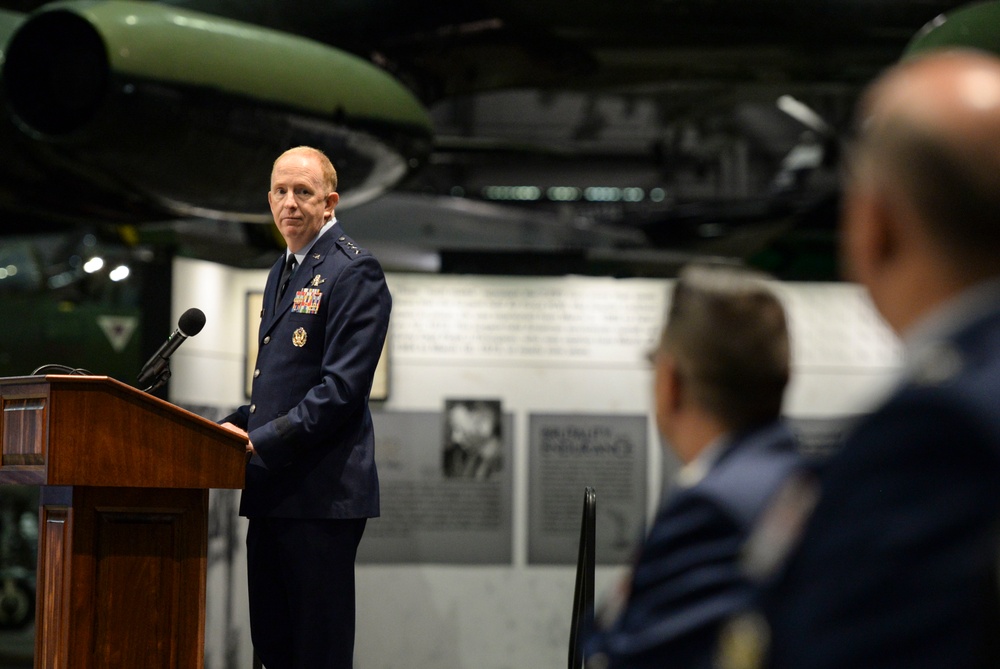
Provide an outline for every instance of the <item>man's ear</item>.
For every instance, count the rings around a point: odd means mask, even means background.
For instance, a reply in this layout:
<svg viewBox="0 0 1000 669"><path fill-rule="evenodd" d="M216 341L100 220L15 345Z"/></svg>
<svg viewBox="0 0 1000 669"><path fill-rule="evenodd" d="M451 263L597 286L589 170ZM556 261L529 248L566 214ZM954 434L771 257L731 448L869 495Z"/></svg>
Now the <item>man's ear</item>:
<svg viewBox="0 0 1000 669"><path fill-rule="evenodd" d="M683 381L677 367L676 359L671 354L660 354L657 364L656 373L656 386L655 390L657 407L658 412L664 416L673 414L680 406L685 389Z"/></svg>
<svg viewBox="0 0 1000 669"><path fill-rule="evenodd" d="M677 363L673 356L661 352L657 357L655 371L654 402L656 423L659 434L670 442L675 439L679 416L678 412L682 405L685 387L677 368Z"/></svg>
<svg viewBox="0 0 1000 669"><path fill-rule="evenodd" d="M674 411L680 409L686 400L687 386L677 364L676 358L671 357L668 372L668 384L670 385L671 407Z"/></svg>
<svg viewBox="0 0 1000 669"><path fill-rule="evenodd" d="M327 195L325 206L325 210L330 215L326 217L326 220L331 220L333 216L334 207L335 208L339 201L339 194L336 192L332 192Z"/></svg>
<svg viewBox="0 0 1000 669"><path fill-rule="evenodd" d="M882 192L877 194L873 197L872 214L873 221L870 244L876 260L883 266L890 264L898 259L902 246L905 242L900 216L900 207L891 200L891 194Z"/></svg>
<svg viewBox="0 0 1000 669"><path fill-rule="evenodd" d="M841 229L842 259L846 277L868 286L897 260L903 243L899 211L888 192L868 187L851 189L844 200Z"/></svg>

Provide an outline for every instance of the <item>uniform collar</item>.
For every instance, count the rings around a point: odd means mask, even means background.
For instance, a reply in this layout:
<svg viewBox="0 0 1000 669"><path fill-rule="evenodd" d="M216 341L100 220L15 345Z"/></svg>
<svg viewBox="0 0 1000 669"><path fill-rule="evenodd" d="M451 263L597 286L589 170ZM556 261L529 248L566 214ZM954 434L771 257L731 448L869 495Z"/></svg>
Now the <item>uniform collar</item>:
<svg viewBox="0 0 1000 669"><path fill-rule="evenodd" d="M291 255L295 256L297 265L302 265L303 261L317 241L320 238L328 231L336 225L337 221L336 216L327 221L314 238L304 247L298 252L293 254L286 248L285 261Z"/></svg>
<svg viewBox="0 0 1000 669"><path fill-rule="evenodd" d="M1000 307L1000 278L995 278L975 285L963 291L923 318L904 335L904 343L908 350L912 347L919 347L928 342L936 342L949 338L969 325Z"/></svg>
<svg viewBox="0 0 1000 669"><path fill-rule="evenodd" d="M726 433L711 442L692 460L681 468L677 476L677 483L680 488L688 488L698 484L708 473L719 460L730 440Z"/></svg>
<svg viewBox="0 0 1000 669"><path fill-rule="evenodd" d="M904 356L904 380L926 375L928 363L940 367L941 360L954 352L954 341L958 335L977 323L1000 311L1000 278L995 278L972 286L946 302L926 316L904 334L903 340Z"/></svg>

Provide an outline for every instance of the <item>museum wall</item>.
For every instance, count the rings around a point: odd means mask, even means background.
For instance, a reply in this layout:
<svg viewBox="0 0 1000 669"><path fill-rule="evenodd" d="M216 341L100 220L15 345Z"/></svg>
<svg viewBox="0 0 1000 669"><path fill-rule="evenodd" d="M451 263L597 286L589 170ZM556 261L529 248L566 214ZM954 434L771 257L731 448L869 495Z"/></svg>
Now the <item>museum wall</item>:
<svg viewBox="0 0 1000 669"><path fill-rule="evenodd" d="M598 515L598 593L618 579L677 464L663 452L651 416L651 372L647 357L662 323L670 280L579 277L537 278L393 273L387 277L394 301L389 339L380 368L373 402L384 516L369 523L359 558L357 668L432 667L447 669L563 666L566 660L583 486L596 487ZM889 387L900 366L900 349L856 285L847 284L785 284L775 286L788 310L793 338L793 379L786 397L786 414L811 449L825 450L843 427ZM251 355L266 271L239 270L201 261L175 259L172 321L190 307L200 307L208 317L204 330L177 351L172 363L171 400L216 420L245 401L248 348ZM236 517L239 491L212 491L205 667L219 669L251 665L243 556L244 520Z"/></svg>

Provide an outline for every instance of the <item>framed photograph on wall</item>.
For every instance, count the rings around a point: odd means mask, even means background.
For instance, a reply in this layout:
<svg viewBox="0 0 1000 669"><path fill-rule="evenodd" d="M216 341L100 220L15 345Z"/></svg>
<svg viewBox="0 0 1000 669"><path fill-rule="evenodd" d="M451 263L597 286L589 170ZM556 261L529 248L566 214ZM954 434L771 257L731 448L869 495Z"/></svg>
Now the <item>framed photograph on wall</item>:
<svg viewBox="0 0 1000 669"><path fill-rule="evenodd" d="M245 350L246 354L244 375L245 395L248 400L251 395L253 376L258 350L258 343L257 339L263 307L263 291L248 291L246 295L245 330Z"/></svg>
<svg viewBox="0 0 1000 669"><path fill-rule="evenodd" d="M248 400L251 396L253 377L258 350L258 334L263 305L263 291L248 291L246 295L245 328L245 349L246 353L244 374L245 384L245 395ZM389 346L387 337L380 356L374 376L370 399L374 401L385 401L389 394Z"/></svg>

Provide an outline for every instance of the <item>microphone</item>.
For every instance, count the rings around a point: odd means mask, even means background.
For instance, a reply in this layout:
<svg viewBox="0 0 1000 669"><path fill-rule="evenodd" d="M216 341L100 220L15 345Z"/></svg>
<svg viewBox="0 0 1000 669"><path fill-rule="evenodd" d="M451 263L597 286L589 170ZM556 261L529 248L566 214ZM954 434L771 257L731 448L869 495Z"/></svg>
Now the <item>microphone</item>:
<svg viewBox="0 0 1000 669"><path fill-rule="evenodd" d="M206 322L206 316L200 309L192 308L183 313L178 322L178 327L167 339L155 354L145 363L138 376L138 387L149 386L148 390L165 382L169 377L169 358L186 338L197 335L203 328Z"/></svg>

